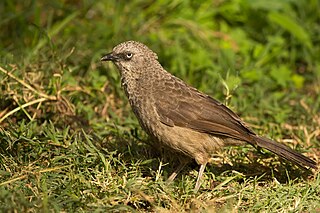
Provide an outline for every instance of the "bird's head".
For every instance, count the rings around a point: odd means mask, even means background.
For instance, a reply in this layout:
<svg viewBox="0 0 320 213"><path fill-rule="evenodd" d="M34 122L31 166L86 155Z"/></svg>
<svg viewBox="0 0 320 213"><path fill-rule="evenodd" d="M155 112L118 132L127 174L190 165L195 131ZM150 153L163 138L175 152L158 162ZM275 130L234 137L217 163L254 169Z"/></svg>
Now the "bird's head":
<svg viewBox="0 0 320 213"><path fill-rule="evenodd" d="M127 71L133 74L132 72L142 72L145 70L147 70L151 63L155 64L159 63L157 61L158 58L156 54L145 45L139 42L133 41L128 41L121 43L114 47L112 52L103 56L100 61L112 61L118 68L122 74Z"/></svg>

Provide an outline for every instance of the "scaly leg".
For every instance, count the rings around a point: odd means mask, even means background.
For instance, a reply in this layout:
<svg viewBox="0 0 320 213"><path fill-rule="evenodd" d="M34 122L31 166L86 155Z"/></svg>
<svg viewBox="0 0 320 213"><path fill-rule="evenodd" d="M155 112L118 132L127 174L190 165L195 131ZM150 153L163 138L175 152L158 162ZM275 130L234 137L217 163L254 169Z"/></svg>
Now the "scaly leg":
<svg viewBox="0 0 320 213"><path fill-rule="evenodd" d="M189 160L183 160L180 164L170 176L167 181L168 182L172 182L178 174L189 162Z"/></svg>
<svg viewBox="0 0 320 213"><path fill-rule="evenodd" d="M203 163L200 167L197 179L196 185L194 191L195 193L199 190L200 186L201 177L202 177L204 170L206 166L206 162L204 165Z"/></svg>

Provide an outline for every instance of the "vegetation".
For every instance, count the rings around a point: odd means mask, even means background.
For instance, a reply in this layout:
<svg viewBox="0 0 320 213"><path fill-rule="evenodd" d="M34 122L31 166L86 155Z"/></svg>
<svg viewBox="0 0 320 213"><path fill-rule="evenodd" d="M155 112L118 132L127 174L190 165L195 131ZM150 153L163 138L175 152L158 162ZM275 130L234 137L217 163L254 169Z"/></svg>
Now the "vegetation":
<svg viewBox="0 0 320 213"><path fill-rule="evenodd" d="M296 167L264 150L257 150L249 146L226 148L214 156L212 164L206 168L202 186L198 194L193 192L198 168L196 164L190 166L170 185L165 182L175 166L172 156L155 152L149 140L133 115L120 85L120 78L113 64L102 64L99 59L103 54L111 51L113 46L125 40L139 40L158 53L160 62L166 69L195 87L225 103L240 115L258 133L272 138L293 148L318 162L320 154L320 4L318 0L301 1L297 0L276 1L248 0L193 1L189 0L129 1L117 0L47 1L21 1L5 0L0 2L0 206L1 212L104 212L108 211L123 212L137 211L142 212L202 211L207 212L320 212L320 172L312 172Z"/></svg>

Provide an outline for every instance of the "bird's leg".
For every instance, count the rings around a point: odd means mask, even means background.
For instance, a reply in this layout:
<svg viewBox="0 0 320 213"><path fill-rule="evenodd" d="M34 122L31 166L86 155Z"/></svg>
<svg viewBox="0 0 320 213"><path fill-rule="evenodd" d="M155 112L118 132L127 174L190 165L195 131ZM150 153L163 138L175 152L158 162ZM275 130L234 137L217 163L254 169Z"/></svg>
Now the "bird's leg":
<svg viewBox="0 0 320 213"><path fill-rule="evenodd" d="M194 191L195 193L199 190L200 186L201 177L202 177L204 170L206 166L206 162L205 164L201 164L198 175L196 185Z"/></svg>
<svg viewBox="0 0 320 213"><path fill-rule="evenodd" d="M167 181L168 182L172 182L178 174L189 162L189 160L185 160L181 161L179 165L170 176Z"/></svg>

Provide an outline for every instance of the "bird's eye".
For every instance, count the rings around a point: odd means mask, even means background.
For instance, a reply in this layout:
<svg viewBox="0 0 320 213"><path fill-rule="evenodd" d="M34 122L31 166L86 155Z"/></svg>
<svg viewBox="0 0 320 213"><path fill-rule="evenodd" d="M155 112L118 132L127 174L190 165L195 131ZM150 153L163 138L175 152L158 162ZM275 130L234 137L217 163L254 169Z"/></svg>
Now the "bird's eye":
<svg viewBox="0 0 320 213"><path fill-rule="evenodd" d="M133 55L132 53L127 53L126 56L127 59L131 59Z"/></svg>

